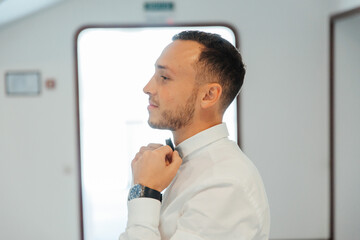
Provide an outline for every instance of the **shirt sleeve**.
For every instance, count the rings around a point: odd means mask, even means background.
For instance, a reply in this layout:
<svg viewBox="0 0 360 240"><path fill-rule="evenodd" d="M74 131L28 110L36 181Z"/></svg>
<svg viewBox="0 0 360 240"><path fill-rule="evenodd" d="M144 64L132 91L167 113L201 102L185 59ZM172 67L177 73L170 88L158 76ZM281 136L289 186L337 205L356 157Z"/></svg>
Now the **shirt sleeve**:
<svg viewBox="0 0 360 240"><path fill-rule="evenodd" d="M241 184L227 181L217 181L203 185L198 191L197 190L195 195L188 200L181 211L181 216L178 221L177 226L177 230L170 240L200 240L204 239L209 240L231 240L235 239L240 240L267 240L266 227L263 223L263 219L266 214L267 209L257 205L256 195L251 190L251 186L243 187Z"/></svg>
<svg viewBox="0 0 360 240"><path fill-rule="evenodd" d="M158 228L159 227L160 211L161 204L158 200L150 198L138 198L132 200L128 202L128 221L126 231L120 235L119 240L161 240L160 234Z"/></svg>
<svg viewBox="0 0 360 240"><path fill-rule="evenodd" d="M191 190L194 194L188 199L181 209L179 218L177 222L176 229L170 240L235 240L268 240L268 235L267 208L258 204L258 197L256 191L248 184L241 184L225 180L224 181L214 180ZM128 204L128 224L125 232L120 236L120 240L160 240L159 224L161 203L157 200L149 198L139 198L131 200ZM166 223L163 223L166 229Z"/></svg>

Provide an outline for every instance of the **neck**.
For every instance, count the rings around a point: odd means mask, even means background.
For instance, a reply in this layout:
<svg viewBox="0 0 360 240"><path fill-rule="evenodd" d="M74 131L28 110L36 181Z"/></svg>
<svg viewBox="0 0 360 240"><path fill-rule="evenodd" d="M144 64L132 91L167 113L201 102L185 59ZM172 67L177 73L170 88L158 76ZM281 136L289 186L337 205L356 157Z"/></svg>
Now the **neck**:
<svg viewBox="0 0 360 240"><path fill-rule="evenodd" d="M182 128L172 132L173 134L174 141L176 146L187 139L195 135L200 132L219 124L223 122L222 121L220 118L220 120L216 120L211 122L198 122L196 123L194 122Z"/></svg>

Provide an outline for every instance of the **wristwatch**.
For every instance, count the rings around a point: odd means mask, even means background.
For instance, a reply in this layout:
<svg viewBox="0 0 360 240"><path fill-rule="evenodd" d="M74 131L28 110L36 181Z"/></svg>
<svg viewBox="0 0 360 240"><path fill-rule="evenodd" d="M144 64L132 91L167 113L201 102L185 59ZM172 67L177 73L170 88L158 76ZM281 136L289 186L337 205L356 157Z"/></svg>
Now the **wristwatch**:
<svg viewBox="0 0 360 240"><path fill-rule="evenodd" d="M161 203L162 199L162 194L158 191L142 185L141 184L137 184L130 188L130 189L128 197L128 201L132 200L132 199L144 197L147 198L151 198L159 200Z"/></svg>

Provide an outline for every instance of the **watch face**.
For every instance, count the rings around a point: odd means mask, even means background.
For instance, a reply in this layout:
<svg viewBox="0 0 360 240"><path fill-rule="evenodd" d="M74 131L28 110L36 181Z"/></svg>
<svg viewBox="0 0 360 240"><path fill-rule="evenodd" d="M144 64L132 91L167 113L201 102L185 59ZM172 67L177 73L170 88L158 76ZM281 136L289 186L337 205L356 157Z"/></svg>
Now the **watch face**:
<svg viewBox="0 0 360 240"><path fill-rule="evenodd" d="M135 198L139 198L141 194L142 190L142 188L140 184L137 184L135 185L130 189L128 199L129 201Z"/></svg>

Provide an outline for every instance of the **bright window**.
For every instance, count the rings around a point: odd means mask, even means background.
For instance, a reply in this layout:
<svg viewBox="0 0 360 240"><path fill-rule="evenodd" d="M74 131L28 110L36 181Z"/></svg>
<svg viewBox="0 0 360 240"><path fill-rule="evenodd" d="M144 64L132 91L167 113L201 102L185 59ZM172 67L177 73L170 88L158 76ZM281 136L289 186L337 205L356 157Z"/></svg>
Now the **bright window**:
<svg viewBox="0 0 360 240"><path fill-rule="evenodd" d="M80 33L77 40L79 99L81 162L82 170L83 225L85 240L109 240L117 239L121 232L125 230L127 219L127 197L129 188L131 184L131 172L130 163L140 147L152 142L165 144L164 140L172 136L170 131L152 129L147 125L148 114L147 110L148 96L141 91L153 74L155 62L164 47L170 43L173 35L183 30L190 30L195 29L219 34L235 45L235 35L229 28L220 26L208 27L175 27L115 28L87 28ZM227 124L232 139L236 141L237 137L236 114L236 105L235 100L227 111L224 120Z"/></svg>

